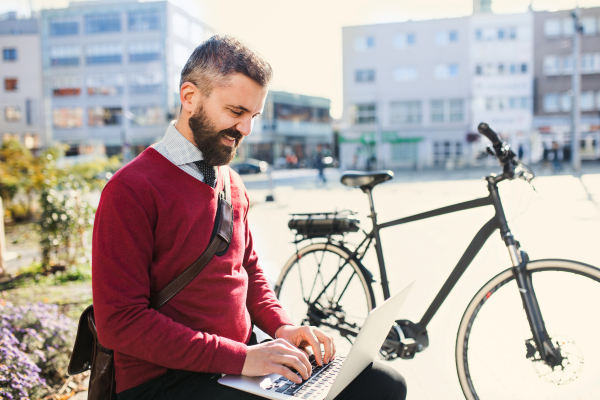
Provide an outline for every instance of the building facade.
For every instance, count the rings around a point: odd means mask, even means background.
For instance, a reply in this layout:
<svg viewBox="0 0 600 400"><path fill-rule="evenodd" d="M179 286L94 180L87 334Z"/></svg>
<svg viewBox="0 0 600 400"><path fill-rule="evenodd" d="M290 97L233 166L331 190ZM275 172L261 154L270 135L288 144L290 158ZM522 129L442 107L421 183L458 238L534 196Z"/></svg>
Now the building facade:
<svg viewBox="0 0 600 400"><path fill-rule="evenodd" d="M195 47L213 34L212 29L181 9L166 1L148 2L106 0L102 1L72 2L68 8L43 10L41 16L42 67L44 94L44 111L46 128L53 140L71 145L70 155L101 151L109 155L125 152L126 159L130 147L135 155L163 136L167 125L179 109L179 81L182 68Z"/></svg>
<svg viewBox="0 0 600 400"><path fill-rule="evenodd" d="M460 165L466 162L466 137L470 127L470 115L471 69L469 63L469 32L468 17L348 27L343 28L343 75L344 103L340 139L340 162L342 168L366 169L404 167L418 168L434 166Z"/></svg>
<svg viewBox="0 0 600 400"><path fill-rule="evenodd" d="M291 167L310 166L318 149L323 153L330 154L333 148L333 137L332 122L330 116L330 100L325 98L302 95L278 91L269 91L265 104L263 113L254 125L252 134L245 138L240 152L240 156L266 161L279 167L287 166Z"/></svg>
<svg viewBox="0 0 600 400"><path fill-rule="evenodd" d="M571 119L573 59L572 39L574 31L574 23L570 10L552 12L534 12L534 108L533 133L543 147L549 149L554 141L565 148L565 158L568 158L571 138ZM582 160L589 159L600 159L600 7L580 9L580 24L582 25L580 66L581 82L580 100L581 118L581 135L580 152Z"/></svg>
<svg viewBox="0 0 600 400"><path fill-rule="evenodd" d="M40 65L40 39L37 19L17 19L15 13L6 13L0 20L0 48L2 52L0 63L1 94L0 99L0 140L14 139L20 141L28 148L33 150L41 148L48 142L44 133L43 118L43 112L42 79Z"/></svg>
<svg viewBox="0 0 600 400"><path fill-rule="evenodd" d="M533 12L517 14L494 14L489 12L473 14L470 19L470 67L473 73L471 85L472 105L472 120L470 128L473 132L477 132L477 125L481 122L486 122L510 144L523 158L530 158L530 138L533 114ZM478 150L490 143L479 141Z"/></svg>

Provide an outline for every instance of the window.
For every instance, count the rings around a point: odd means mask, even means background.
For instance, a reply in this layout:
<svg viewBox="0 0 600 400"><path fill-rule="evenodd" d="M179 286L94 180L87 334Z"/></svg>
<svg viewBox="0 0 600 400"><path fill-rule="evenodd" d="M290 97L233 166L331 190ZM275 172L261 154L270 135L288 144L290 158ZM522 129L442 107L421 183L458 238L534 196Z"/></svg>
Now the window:
<svg viewBox="0 0 600 400"><path fill-rule="evenodd" d="M510 27L509 30L509 37L511 40L515 40L517 36L517 29L514 27Z"/></svg>
<svg viewBox="0 0 600 400"><path fill-rule="evenodd" d="M456 142L455 145L455 154L460 157L462 154L462 143L460 142Z"/></svg>
<svg viewBox="0 0 600 400"><path fill-rule="evenodd" d="M128 11L128 27L129 31L144 31L159 30L159 17L158 10L154 9L149 10L144 10Z"/></svg>
<svg viewBox="0 0 600 400"><path fill-rule="evenodd" d="M86 77L86 89L89 96L114 96L122 94L125 80L123 74L96 74L94 75L90 75Z"/></svg>
<svg viewBox="0 0 600 400"><path fill-rule="evenodd" d="M545 112L555 112L559 111L559 95L556 93L548 93L544 96L544 100L543 107Z"/></svg>
<svg viewBox="0 0 600 400"><path fill-rule="evenodd" d="M81 50L80 46L76 45L63 45L61 46L52 46L49 51L50 57L50 63L52 67L61 66L75 66L79 65L80 61Z"/></svg>
<svg viewBox="0 0 600 400"><path fill-rule="evenodd" d="M543 66L544 70L544 74L549 76L552 75L559 75L561 71L561 59L557 56L547 56L544 58L544 62Z"/></svg>
<svg viewBox="0 0 600 400"><path fill-rule="evenodd" d="M482 33L481 29L476 29L475 32L475 40L477 41L481 41L483 36Z"/></svg>
<svg viewBox="0 0 600 400"><path fill-rule="evenodd" d="M515 74L517 73L517 64L513 64L515 63L511 64L509 68L510 70L510 74L514 75Z"/></svg>
<svg viewBox="0 0 600 400"><path fill-rule="evenodd" d="M412 124L421 123L422 118L421 111L421 101L400 101L396 102L391 102L391 124Z"/></svg>
<svg viewBox="0 0 600 400"><path fill-rule="evenodd" d="M367 103L365 104L359 104L355 105L355 109L354 124L361 124L376 123L376 103Z"/></svg>
<svg viewBox="0 0 600 400"><path fill-rule="evenodd" d="M133 125L142 126L160 125L166 122L166 116L163 111L161 107L157 106L147 106L143 107L134 107L130 109L130 110L133 115L132 121Z"/></svg>
<svg viewBox="0 0 600 400"><path fill-rule="evenodd" d="M190 27L190 37L192 42L199 43L203 41L205 36L205 31L204 27L200 24L192 21Z"/></svg>
<svg viewBox="0 0 600 400"><path fill-rule="evenodd" d="M40 140L39 135L30 133L25 133L23 137L23 141L26 148L31 149L36 149L40 147Z"/></svg>
<svg viewBox="0 0 600 400"><path fill-rule="evenodd" d="M431 103L431 122L444 122L445 118L444 105L444 101L442 100L432 100Z"/></svg>
<svg viewBox="0 0 600 400"><path fill-rule="evenodd" d="M475 74L478 75L482 75L482 67L479 63L477 66L476 64L475 70Z"/></svg>
<svg viewBox="0 0 600 400"><path fill-rule="evenodd" d="M155 40L150 41L142 41L130 42L128 48L128 54L130 62L143 62L156 60L160 59L161 48L160 47L160 42Z"/></svg>
<svg viewBox="0 0 600 400"><path fill-rule="evenodd" d="M500 63L498 66L498 74L502 75L503 73L504 75L504 64Z"/></svg>
<svg viewBox="0 0 600 400"><path fill-rule="evenodd" d="M509 100L509 108L512 109L517 109L518 107L518 98L514 97L510 97Z"/></svg>
<svg viewBox="0 0 600 400"><path fill-rule="evenodd" d="M573 72L575 64L574 59L572 56L567 56L562 59L562 73L566 75L571 75Z"/></svg>
<svg viewBox="0 0 600 400"><path fill-rule="evenodd" d="M529 110L530 108L530 99L527 97L521 97L520 100L520 108L524 110Z"/></svg>
<svg viewBox="0 0 600 400"><path fill-rule="evenodd" d="M586 35L595 35L597 32L596 18L591 16L587 16L589 17L584 17L580 20L583 30L583 34Z"/></svg>
<svg viewBox="0 0 600 400"><path fill-rule="evenodd" d="M458 32L456 31L449 31L448 34L448 41L451 43L456 43L458 40Z"/></svg>
<svg viewBox="0 0 600 400"><path fill-rule="evenodd" d="M582 54L581 59L581 73L587 74L592 73L596 73L600 72L600 53L585 53L587 54Z"/></svg>
<svg viewBox="0 0 600 400"><path fill-rule="evenodd" d="M567 93L563 93L560 97L560 106L562 111L566 112L571 110L572 106L572 96Z"/></svg>
<svg viewBox="0 0 600 400"><path fill-rule="evenodd" d="M83 115L82 108L78 107L67 108L66 106L61 108L54 108L52 112L53 122L53 126L56 128L68 129L69 128L78 128L82 127Z"/></svg>
<svg viewBox="0 0 600 400"><path fill-rule="evenodd" d="M17 91L18 87L18 79L16 78L5 78L4 81L4 87L5 91L9 92L12 91Z"/></svg>
<svg viewBox="0 0 600 400"><path fill-rule="evenodd" d="M4 108L4 114L6 122L19 122L21 119L21 112L20 107L14 106L8 106Z"/></svg>
<svg viewBox="0 0 600 400"><path fill-rule="evenodd" d="M55 97L72 96L76 96L80 95L81 91L81 76L57 76L51 78L51 85L52 95Z"/></svg>
<svg viewBox="0 0 600 400"><path fill-rule="evenodd" d="M49 19L50 36L62 36L75 35L79 34L79 21L77 17L57 17Z"/></svg>
<svg viewBox="0 0 600 400"><path fill-rule="evenodd" d="M174 34L181 39L188 40L189 34L190 20L186 17L178 13L174 13L172 16L173 30Z"/></svg>
<svg viewBox="0 0 600 400"><path fill-rule="evenodd" d="M572 36L574 33L574 22L572 18L571 17L567 17L562 20L562 34L565 36Z"/></svg>
<svg viewBox="0 0 600 400"><path fill-rule="evenodd" d="M130 94L146 94L155 93L159 91L161 87L162 75L157 72L152 73L147 73L133 74L129 75L129 90Z"/></svg>
<svg viewBox="0 0 600 400"><path fill-rule="evenodd" d="M87 65L102 64L121 63L122 59L122 43L99 43L97 44L93 44L86 46L86 61Z"/></svg>
<svg viewBox="0 0 600 400"><path fill-rule="evenodd" d="M15 48L4 48L3 51L3 60L6 61L16 61L17 59L17 49Z"/></svg>
<svg viewBox="0 0 600 400"><path fill-rule="evenodd" d="M375 37L373 36L363 36L355 38L354 43L354 50L357 52L362 52L370 49L374 49L375 47Z"/></svg>
<svg viewBox="0 0 600 400"><path fill-rule="evenodd" d="M464 103L462 99L450 99L449 102L449 122L459 122L463 121L464 117Z"/></svg>
<svg viewBox="0 0 600 400"><path fill-rule="evenodd" d="M122 107L93 107L87 109L88 117L88 125L92 127L110 126L117 125L121 125Z"/></svg>
<svg viewBox="0 0 600 400"><path fill-rule="evenodd" d="M396 34L393 39L393 43L395 48L399 49L402 48L411 47L415 45L416 43L416 37L414 33L399 33L401 34Z"/></svg>
<svg viewBox="0 0 600 400"><path fill-rule="evenodd" d="M435 78L441 80L445 80L455 78L458 76L459 68L458 64L441 64L437 66L436 65L434 73Z"/></svg>
<svg viewBox="0 0 600 400"><path fill-rule="evenodd" d="M494 102L494 98L490 97L487 97L485 100L485 110L488 111L492 111L494 107L493 108Z"/></svg>
<svg viewBox="0 0 600 400"><path fill-rule="evenodd" d="M447 31L437 31L435 35L435 44L439 46L444 46L448 45L449 41L449 32Z"/></svg>
<svg viewBox="0 0 600 400"><path fill-rule="evenodd" d="M193 51L189 49L185 46L181 44L176 42L173 47L174 61L175 65L183 67L186 63L188 59L192 52Z"/></svg>
<svg viewBox="0 0 600 400"><path fill-rule="evenodd" d="M85 32L88 34L100 33L115 32L121 32L121 17L119 13L106 13L104 14L94 14L85 16Z"/></svg>
<svg viewBox="0 0 600 400"><path fill-rule="evenodd" d="M590 91L586 91L581 93L580 98L580 107L581 111L593 111L594 109L594 92Z"/></svg>
<svg viewBox="0 0 600 400"><path fill-rule="evenodd" d="M393 79L397 82L413 81L417 79L418 75L418 71L416 67L408 66L398 67L394 68L393 73Z"/></svg>
<svg viewBox="0 0 600 400"><path fill-rule="evenodd" d="M367 69L363 70L356 70L355 73L355 81L358 83L370 82L374 82L375 80L375 70L373 69Z"/></svg>
<svg viewBox="0 0 600 400"><path fill-rule="evenodd" d="M545 36L550 37L556 37L560 35L561 33L561 19L552 18L544 21L544 32Z"/></svg>
<svg viewBox="0 0 600 400"><path fill-rule="evenodd" d="M521 66L520 70L522 74L526 74L528 69L527 65L526 63L522 63Z"/></svg>
<svg viewBox="0 0 600 400"><path fill-rule="evenodd" d="M504 28L499 28L498 31L497 36L499 40L503 40L505 37L505 32Z"/></svg>

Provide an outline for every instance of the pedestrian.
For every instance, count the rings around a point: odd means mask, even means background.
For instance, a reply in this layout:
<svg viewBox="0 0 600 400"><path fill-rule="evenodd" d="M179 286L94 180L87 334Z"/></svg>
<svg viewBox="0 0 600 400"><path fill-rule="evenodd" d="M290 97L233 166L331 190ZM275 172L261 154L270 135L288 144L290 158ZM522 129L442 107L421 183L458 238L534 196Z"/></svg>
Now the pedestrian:
<svg viewBox="0 0 600 400"><path fill-rule="evenodd" d="M555 173L562 172L562 169L563 170L561 161L562 155L560 149L561 151L559 144L555 141L553 141L552 144L551 154L553 155L552 162L553 169Z"/></svg>
<svg viewBox="0 0 600 400"><path fill-rule="evenodd" d="M242 140L251 133L252 120L262 113L272 73L270 65L260 56L232 37L213 36L194 50L181 73L180 88L181 109L178 119L169 125L163 139L143 152L114 175L103 190L94 225L92 255L92 282L94 307L99 342L114 351L117 400L139 400L260 399L253 395L218 384L217 379L223 373L257 376L278 373L295 381L299 379L289 368L294 368L306 379L311 368L304 347L313 347L318 363L328 362L335 357L335 344L330 336L316 327L294 326L271 289L257 258L248 222L249 200L242 181L228 166ZM230 173L233 216L231 241L224 253L212 257L202 272L160 309L150 308L149 299L194 262L210 242L225 169ZM402 376L387 366L373 362L336 398L405 399L406 389ZM267 343L253 344L252 323L276 339Z"/></svg>
<svg viewBox="0 0 600 400"><path fill-rule="evenodd" d="M313 163L315 167L318 171L318 183L321 182L325 185L327 182L326 178L324 174L325 164L323 160L322 146L318 145L317 148L316 152L314 156L314 161Z"/></svg>

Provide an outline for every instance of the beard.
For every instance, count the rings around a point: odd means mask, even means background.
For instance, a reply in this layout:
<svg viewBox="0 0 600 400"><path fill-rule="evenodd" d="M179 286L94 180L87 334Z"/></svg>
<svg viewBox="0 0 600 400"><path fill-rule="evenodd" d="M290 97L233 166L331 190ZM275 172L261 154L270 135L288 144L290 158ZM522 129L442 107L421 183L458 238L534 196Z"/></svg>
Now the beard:
<svg viewBox="0 0 600 400"><path fill-rule="evenodd" d="M215 125L208 116L201 105L200 105L196 111L189 119L188 123L191 130L196 147L202 152L203 158L206 164L210 166L220 166L225 165L231 162L235 156L237 149L243 140L244 136L233 127L220 131L216 131ZM235 139L234 146L229 146L222 143L221 138L224 134Z"/></svg>

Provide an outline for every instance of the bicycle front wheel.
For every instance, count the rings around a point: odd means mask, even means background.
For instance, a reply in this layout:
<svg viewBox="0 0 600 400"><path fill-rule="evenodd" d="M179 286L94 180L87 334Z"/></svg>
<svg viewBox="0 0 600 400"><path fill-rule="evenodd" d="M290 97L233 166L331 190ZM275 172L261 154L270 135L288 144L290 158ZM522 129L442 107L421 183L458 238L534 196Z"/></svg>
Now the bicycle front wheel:
<svg viewBox="0 0 600 400"><path fill-rule="evenodd" d="M275 293L294 324L318 326L336 338L343 337L351 340L353 335L347 331L357 331L364 322L370 310L376 306L370 280L363 272L364 268L358 260L351 258L348 249L329 243L313 243L301 249L288 260L281 272L275 288Z"/></svg>
<svg viewBox="0 0 600 400"><path fill-rule="evenodd" d="M516 282L510 268L490 280L475 296L467 308L460 324L456 346L456 359L458 375L465 397L469 400L518 399L597 399L600 395L600 342L597 337L600 327L597 308L600 304L600 270L587 264L565 260L541 260L529 262L527 266L548 334L555 347L559 348L563 359L561 365L553 368L543 362L535 345Z"/></svg>

